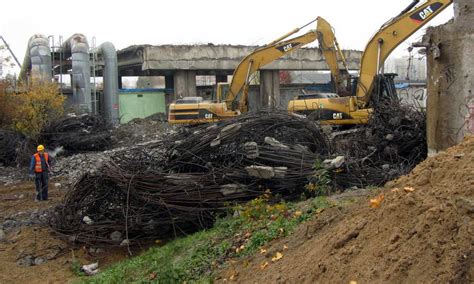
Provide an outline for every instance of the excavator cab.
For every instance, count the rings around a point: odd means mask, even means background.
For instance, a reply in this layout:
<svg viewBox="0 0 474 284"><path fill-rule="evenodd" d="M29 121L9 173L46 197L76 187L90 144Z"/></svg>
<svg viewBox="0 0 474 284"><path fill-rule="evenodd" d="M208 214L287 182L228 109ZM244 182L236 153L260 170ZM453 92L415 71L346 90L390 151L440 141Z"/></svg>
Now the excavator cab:
<svg viewBox="0 0 474 284"><path fill-rule="evenodd" d="M375 76L374 83L374 89L371 98L372 103L373 103L385 98L386 99L388 98L392 100L394 99L398 99L394 82L394 78L399 75L395 73L385 73L383 74L379 74ZM358 77L352 77L350 85L350 93L355 98L358 84Z"/></svg>
<svg viewBox="0 0 474 284"><path fill-rule="evenodd" d="M371 100L372 107L378 103L386 101L399 101L394 82L394 78L398 75L394 73L387 73L383 74L376 75L374 90L372 95Z"/></svg>
<svg viewBox="0 0 474 284"><path fill-rule="evenodd" d="M213 94L212 100L217 103L224 102L228 93L230 87L230 83L224 82L226 83L221 82L216 85L216 89L214 93Z"/></svg>
<svg viewBox="0 0 474 284"><path fill-rule="evenodd" d="M339 126L366 124L373 110L373 106L384 102L393 101L398 99L394 83L394 78L398 75L391 73L376 75L374 86L371 96L370 107L360 109L357 106L357 100L355 95L349 96L342 96L335 94L328 95L324 93L298 96L293 100L289 102L288 110L306 116L310 119L317 120L324 124ZM355 94L357 87L358 77L353 77L351 85L351 93Z"/></svg>

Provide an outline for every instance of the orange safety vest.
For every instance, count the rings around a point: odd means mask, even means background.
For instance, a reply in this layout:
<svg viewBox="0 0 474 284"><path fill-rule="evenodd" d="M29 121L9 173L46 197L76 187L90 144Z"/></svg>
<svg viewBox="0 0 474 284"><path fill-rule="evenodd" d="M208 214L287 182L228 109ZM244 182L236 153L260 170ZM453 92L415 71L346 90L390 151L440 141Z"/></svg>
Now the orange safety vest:
<svg viewBox="0 0 474 284"><path fill-rule="evenodd" d="M41 154L37 153L35 155L34 153L35 163L34 170L36 173L40 173L43 172L40 155ZM45 162L49 170L48 157L48 153L45 152L44 155Z"/></svg>

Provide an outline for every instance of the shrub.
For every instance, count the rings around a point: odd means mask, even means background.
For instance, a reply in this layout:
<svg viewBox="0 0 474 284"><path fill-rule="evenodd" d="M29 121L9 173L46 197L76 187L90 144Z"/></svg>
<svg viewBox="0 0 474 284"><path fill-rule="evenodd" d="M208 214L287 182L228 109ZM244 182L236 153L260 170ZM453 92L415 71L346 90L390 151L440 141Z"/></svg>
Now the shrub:
<svg viewBox="0 0 474 284"><path fill-rule="evenodd" d="M49 82L36 81L32 81L28 86L19 86L18 90L25 90L18 93L12 92L8 82L3 82L0 86L0 126L4 128L11 128L27 135L33 136L37 134L45 124L60 117L64 114L64 105L65 97L59 94L57 84Z"/></svg>

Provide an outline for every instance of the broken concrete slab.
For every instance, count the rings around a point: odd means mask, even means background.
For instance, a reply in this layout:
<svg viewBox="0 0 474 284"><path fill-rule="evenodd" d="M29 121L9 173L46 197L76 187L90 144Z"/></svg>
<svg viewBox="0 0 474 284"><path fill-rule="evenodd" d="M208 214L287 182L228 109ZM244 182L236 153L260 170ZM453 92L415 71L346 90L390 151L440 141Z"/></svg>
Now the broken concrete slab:
<svg viewBox="0 0 474 284"><path fill-rule="evenodd" d="M254 159L258 157L259 155L258 144L255 142L248 142L244 143L242 148L246 154L245 155L246 157L250 159Z"/></svg>
<svg viewBox="0 0 474 284"><path fill-rule="evenodd" d="M122 239L122 233L118 231L115 231L110 234L110 239L114 241L121 241Z"/></svg>
<svg viewBox="0 0 474 284"><path fill-rule="evenodd" d="M273 170L274 168L275 177L278 178L284 178L286 176L288 169L287 167L274 167Z"/></svg>
<svg viewBox="0 0 474 284"><path fill-rule="evenodd" d="M271 137L265 137L264 142L265 140L265 143L276 148L285 149L289 149L289 147L283 144L277 140Z"/></svg>
<svg viewBox="0 0 474 284"><path fill-rule="evenodd" d="M332 159L327 159L323 161L325 168L329 169L333 169L341 167L344 163L345 161L345 157L343 156L337 156L336 158Z"/></svg>
<svg viewBox="0 0 474 284"><path fill-rule="evenodd" d="M245 169L250 176L265 179L270 179L274 177L275 175L275 173L273 167L265 166L261 166L251 165L253 166L245 167Z"/></svg>
<svg viewBox="0 0 474 284"><path fill-rule="evenodd" d="M237 184L226 184L219 187L221 188L220 192L225 196L227 196L240 192L244 189L244 186Z"/></svg>

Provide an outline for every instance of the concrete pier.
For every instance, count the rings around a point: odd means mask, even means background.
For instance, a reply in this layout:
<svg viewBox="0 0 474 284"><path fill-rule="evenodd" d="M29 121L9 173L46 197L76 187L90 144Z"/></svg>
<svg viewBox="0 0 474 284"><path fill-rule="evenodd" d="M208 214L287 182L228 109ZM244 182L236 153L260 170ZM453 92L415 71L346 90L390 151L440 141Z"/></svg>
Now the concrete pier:
<svg viewBox="0 0 474 284"><path fill-rule="evenodd" d="M174 94L175 98L190 97L196 96L196 72L191 70L177 70L174 74Z"/></svg>
<svg viewBox="0 0 474 284"><path fill-rule="evenodd" d="M455 18L453 22L438 27L430 28L423 41L429 45L428 52L428 78L427 87L428 91L427 106L427 138L429 155L434 155L438 152L461 142L466 135L474 134L474 24L474 3L470 0L455 0Z"/></svg>
<svg viewBox="0 0 474 284"><path fill-rule="evenodd" d="M279 107L281 99L280 98L280 88L279 71L271 70L260 70L260 92L259 97L257 100L257 109L263 109L270 108L275 109Z"/></svg>

